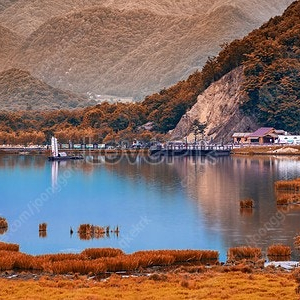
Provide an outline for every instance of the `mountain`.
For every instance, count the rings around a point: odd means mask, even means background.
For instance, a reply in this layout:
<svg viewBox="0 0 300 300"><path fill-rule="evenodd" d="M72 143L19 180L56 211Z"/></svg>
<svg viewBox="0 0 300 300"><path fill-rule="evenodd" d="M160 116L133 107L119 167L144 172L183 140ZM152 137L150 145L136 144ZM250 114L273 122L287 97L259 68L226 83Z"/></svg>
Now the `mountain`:
<svg viewBox="0 0 300 300"><path fill-rule="evenodd" d="M13 111L14 110L48 110L74 108L90 105L95 103L89 103L84 97L80 97L69 92L67 92L54 88L35 78L28 72L17 69L10 69L0 73L0 96L1 110Z"/></svg>
<svg viewBox="0 0 300 300"><path fill-rule="evenodd" d="M163 0L133 0L129 1L119 0L65 0L20 0L10 3L5 10L0 11L0 24L25 40L16 52L12 53L0 67L1 70L16 68L29 71L33 76L54 87L78 93L105 94L130 97L141 100L145 96L186 78L190 74L204 65L208 57L216 55L220 50L220 45L243 36L273 16L281 13L293 0L234 0L230 1L218 0Z"/></svg>
<svg viewBox="0 0 300 300"><path fill-rule="evenodd" d="M0 25L0 65L3 65L16 50L21 46L22 42L22 38L7 28L3 26Z"/></svg>
<svg viewBox="0 0 300 300"><path fill-rule="evenodd" d="M250 132L257 128L257 123L255 118L242 113L240 107L240 103L244 102L247 96L243 89L242 85L244 81L243 67L238 67L224 76L219 80L211 84L202 94L198 96L196 104L185 114L172 132L172 139L181 139L186 136L190 136L188 138L189 142L194 140L194 135L191 131L192 124L196 120L203 124L207 124L205 131L206 136L208 136L210 140L219 141L230 141L231 137L234 132Z"/></svg>
<svg viewBox="0 0 300 300"><path fill-rule="evenodd" d="M206 64L202 72L202 78L204 82L209 82L208 88L203 90L198 97L196 103L185 113L171 134L174 139L182 138L188 135L192 138L192 125L195 120L207 125L205 133L209 140L222 141L229 141L233 132L249 132L260 126L282 129L291 133L300 134L300 91L299 87L300 73L300 1L296 1L287 8L282 16L271 19L260 28L252 32L241 40L233 42L220 52L218 56Z"/></svg>

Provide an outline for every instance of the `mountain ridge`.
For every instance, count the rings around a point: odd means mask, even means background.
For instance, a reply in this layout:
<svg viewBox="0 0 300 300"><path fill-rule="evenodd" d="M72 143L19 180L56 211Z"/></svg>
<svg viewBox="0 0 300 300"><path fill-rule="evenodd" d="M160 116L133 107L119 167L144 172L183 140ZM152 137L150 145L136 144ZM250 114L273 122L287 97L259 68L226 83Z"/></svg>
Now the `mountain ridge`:
<svg viewBox="0 0 300 300"><path fill-rule="evenodd" d="M0 25L5 26L26 40L17 53L5 56L0 65L0 71L12 68L27 70L35 77L54 87L78 93L106 94L120 96L133 97L137 100L142 100L145 96L172 85L181 80L187 78L190 74L204 65L208 57L216 55L221 49L219 45L241 37L267 20L269 16L281 12L290 1L273 1L273 6L267 1L247 1L206 1L202 0L194 1L149 0L115 1L80 0L70 1L55 0L49 1L19 0L0 13ZM112 17L102 25L97 19L102 11L111 12ZM259 15L259 10L264 10L264 14ZM153 29L150 34L149 28Z"/></svg>
<svg viewBox="0 0 300 300"><path fill-rule="evenodd" d="M10 69L0 73L0 91L1 89L0 97L1 109L2 111L25 110L46 110L78 108L94 104L95 105L97 103L90 102L86 99L75 94L54 88L35 78L27 71L16 69ZM7 84L12 82L12 84Z"/></svg>

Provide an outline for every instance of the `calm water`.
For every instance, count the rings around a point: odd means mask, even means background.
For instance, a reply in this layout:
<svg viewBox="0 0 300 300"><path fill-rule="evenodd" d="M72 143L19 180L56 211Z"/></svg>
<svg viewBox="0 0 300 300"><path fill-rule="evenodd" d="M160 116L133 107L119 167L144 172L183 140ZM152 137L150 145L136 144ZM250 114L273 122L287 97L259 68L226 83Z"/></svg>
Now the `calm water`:
<svg viewBox="0 0 300 300"><path fill-rule="evenodd" d="M294 236L300 232L300 205L277 209L273 185L275 180L300 177L300 162L297 158L285 157L225 157L216 159L198 158L176 158L150 163L143 157L126 157L114 160L98 156L89 156L83 161L48 162L44 156L24 156L2 155L0 159L0 214L9 221L9 230L0 236L1 241L19 243L21 251L32 254L67 252L78 252L88 247L110 247L121 248L127 253L145 249L210 249L220 251L220 261L225 261L227 248L235 246L249 244L258 246L265 250L268 245L275 243L282 243L292 246ZM102 226L119 227L120 231L119 235L112 233L107 237L82 240L77 235L78 225L86 223ZM239 200L250 196L255 202L255 208L251 211L240 211ZM47 237L43 238L39 237L38 224L44 222L48 224ZM75 232L70 236L70 226ZM294 251L294 258L298 257L298 253Z"/></svg>

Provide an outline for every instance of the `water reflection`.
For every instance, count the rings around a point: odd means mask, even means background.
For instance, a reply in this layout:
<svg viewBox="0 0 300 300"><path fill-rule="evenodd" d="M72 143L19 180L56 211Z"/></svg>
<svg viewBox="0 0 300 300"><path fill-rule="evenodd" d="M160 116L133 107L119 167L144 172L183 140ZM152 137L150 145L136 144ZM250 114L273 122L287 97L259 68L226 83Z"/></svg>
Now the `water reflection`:
<svg viewBox="0 0 300 300"><path fill-rule="evenodd" d="M212 158L196 157L157 158L149 164L149 156L132 155L123 157L113 156L90 155L83 161L48 162L44 156L0 156L0 177L2 197L0 201L1 213L6 216L10 224L17 224L29 204L39 204L34 200L49 192L42 205L33 207L31 216L21 221L21 225L4 234L9 241L21 244L23 250L32 253L58 252L63 249L83 249L87 247L111 247L122 248L126 253L144 249L183 249L190 248L218 250L221 254L221 260L225 260L227 248L247 244L260 247L265 251L269 244L282 243L292 246L294 237L300 230L300 205L277 206L273 183L279 179L289 179L300 177L300 162L298 158L288 157L249 157L243 156ZM70 228L78 228L79 224L120 224L123 232L119 238L114 234L104 232L104 237L80 240L80 236L71 234ZM50 224L46 239L35 240L36 227L41 221ZM255 208L240 210L240 199L253 198Z"/></svg>

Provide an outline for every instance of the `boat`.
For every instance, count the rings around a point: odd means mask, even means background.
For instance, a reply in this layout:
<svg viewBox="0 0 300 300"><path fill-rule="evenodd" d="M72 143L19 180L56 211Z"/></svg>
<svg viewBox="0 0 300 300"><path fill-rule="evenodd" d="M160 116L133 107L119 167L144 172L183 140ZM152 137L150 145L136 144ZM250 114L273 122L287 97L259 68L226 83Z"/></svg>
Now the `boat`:
<svg viewBox="0 0 300 300"><path fill-rule="evenodd" d="M49 162L50 161L54 161L71 160L77 160L85 158L81 155L67 155L67 153L65 152L59 152L58 149L57 139L54 137L52 137L51 140L51 156L48 157Z"/></svg>

